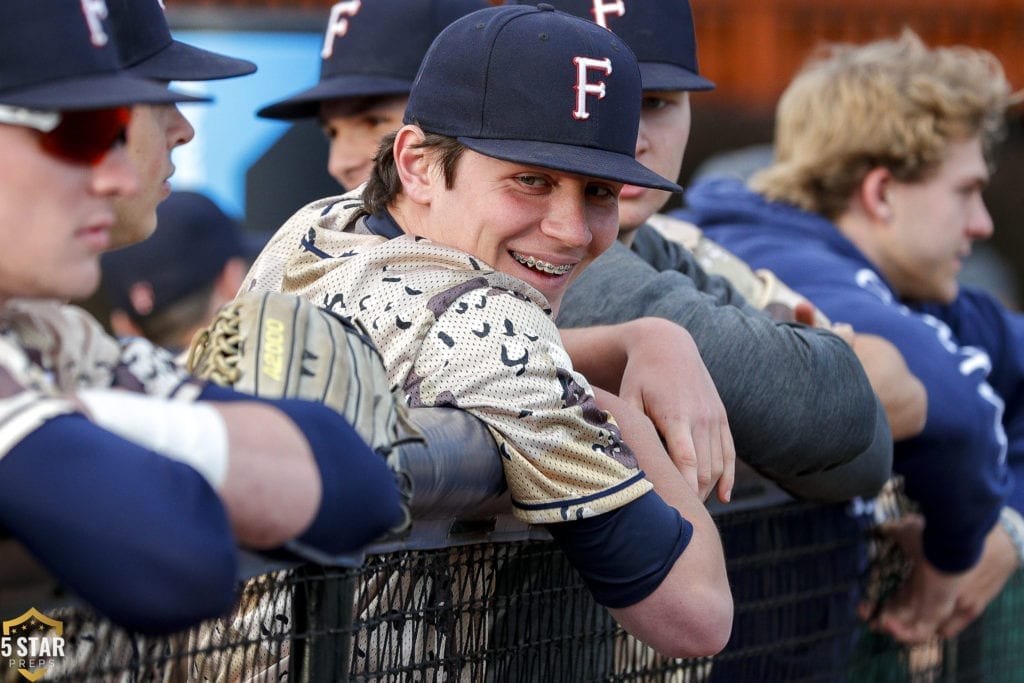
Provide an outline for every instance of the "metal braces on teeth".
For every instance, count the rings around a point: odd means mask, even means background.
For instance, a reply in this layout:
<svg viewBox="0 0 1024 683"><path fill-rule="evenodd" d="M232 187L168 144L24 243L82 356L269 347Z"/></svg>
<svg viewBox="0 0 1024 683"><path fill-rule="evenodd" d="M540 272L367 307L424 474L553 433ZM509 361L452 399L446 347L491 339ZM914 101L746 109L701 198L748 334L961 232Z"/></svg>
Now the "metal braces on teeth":
<svg viewBox="0 0 1024 683"><path fill-rule="evenodd" d="M538 259L532 256L526 257L514 253L515 258L521 263L530 267L540 270L549 274L561 275L567 272L573 268L573 264L568 264L560 266L556 266Z"/></svg>

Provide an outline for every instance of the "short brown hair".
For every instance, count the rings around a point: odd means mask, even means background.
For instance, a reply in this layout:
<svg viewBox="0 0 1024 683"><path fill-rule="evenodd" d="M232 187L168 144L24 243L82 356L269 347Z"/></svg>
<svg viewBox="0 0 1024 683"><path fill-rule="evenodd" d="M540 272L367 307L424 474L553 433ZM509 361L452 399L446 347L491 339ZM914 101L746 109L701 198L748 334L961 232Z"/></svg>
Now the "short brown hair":
<svg viewBox="0 0 1024 683"><path fill-rule="evenodd" d="M363 193L364 209L371 214L379 214L397 197L402 188L394 157L393 148L397 132L384 136L378 148L369 180ZM446 188L453 189L457 164L466 147L455 138L432 133L425 133L423 141L417 144L415 148L432 150L442 170Z"/></svg>

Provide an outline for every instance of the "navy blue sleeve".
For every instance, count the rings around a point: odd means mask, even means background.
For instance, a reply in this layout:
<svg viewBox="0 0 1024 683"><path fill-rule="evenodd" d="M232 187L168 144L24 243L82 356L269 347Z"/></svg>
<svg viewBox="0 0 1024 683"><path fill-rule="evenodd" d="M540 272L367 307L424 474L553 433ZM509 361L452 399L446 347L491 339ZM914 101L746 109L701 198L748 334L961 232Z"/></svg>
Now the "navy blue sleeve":
<svg viewBox="0 0 1024 683"><path fill-rule="evenodd" d="M196 470L140 447L97 427L81 415L66 415L49 420L0 459L0 522L37 557L61 582L115 623L143 633L172 632L226 612L233 606L236 596L237 552L226 514L217 494Z"/></svg>
<svg viewBox="0 0 1024 683"><path fill-rule="evenodd" d="M337 554L354 552L379 538L403 519L400 493L396 479L382 457L372 450L341 415L322 404L296 400L276 400L271 403L291 418L305 436L319 468L323 489L320 508L309 528L298 538L299 542L328 553Z"/></svg>
<svg viewBox="0 0 1024 683"><path fill-rule="evenodd" d="M368 446L344 417L332 409L319 403L294 399L273 400L258 398L209 384L203 391L199 399L215 401L259 401L273 406L285 413L296 425L306 438L318 466L322 483L321 505L313 522L298 541L330 555L355 552L377 539L399 523L403 516L400 492L394 476L384 460Z"/></svg>
<svg viewBox="0 0 1024 683"><path fill-rule="evenodd" d="M955 336L962 344L982 348L987 352L992 366L987 380L1004 403L1003 422L1007 440L1007 463L1013 473L1014 487L1006 504L1024 514L1024 314L1009 310L989 293L969 287L961 287L961 293L953 304L934 308L930 311L949 324Z"/></svg>
<svg viewBox="0 0 1024 683"><path fill-rule="evenodd" d="M689 543L693 532L692 524L666 503L653 490L617 510L594 517L545 526L591 591L596 601L607 607L618 608L630 606L650 595L663 581Z"/></svg>
<svg viewBox="0 0 1024 683"><path fill-rule="evenodd" d="M972 567L980 557L986 536L996 522L1013 489L1013 474L1007 465L1008 443L1003 421L1004 402L988 381L993 378L991 358L984 348L964 343L941 318L894 304L884 305L872 288L884 292L868 270L856 274L864 289L837 290L814 299L828 315L850 322L856 330L882 335L898 347L912 372L924 384L928 397L926 428L916 437L895 444L894 471L903 475L908 496L917 502L927 522L923 534L923 552L932 565L945 572L962 572ZM847 312L846 316L834 316L834 303Z"/></svg>

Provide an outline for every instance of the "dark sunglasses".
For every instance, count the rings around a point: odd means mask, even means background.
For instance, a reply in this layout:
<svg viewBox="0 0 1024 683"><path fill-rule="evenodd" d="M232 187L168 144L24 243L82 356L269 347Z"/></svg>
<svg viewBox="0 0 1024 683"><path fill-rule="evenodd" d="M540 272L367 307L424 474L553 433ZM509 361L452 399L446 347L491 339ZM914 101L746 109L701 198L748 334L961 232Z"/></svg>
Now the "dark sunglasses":
<svg viewBox="0 0 1024 683"><path fill-rule="evenodd" d="M127 126L130 120L130 109L126 107L115 107L106 109L50 112L0 105L0 123L4 123L32 128L41 133L40 144L45 151L54 156L71 162L97 165L116 143L124 141Z"/></svg>

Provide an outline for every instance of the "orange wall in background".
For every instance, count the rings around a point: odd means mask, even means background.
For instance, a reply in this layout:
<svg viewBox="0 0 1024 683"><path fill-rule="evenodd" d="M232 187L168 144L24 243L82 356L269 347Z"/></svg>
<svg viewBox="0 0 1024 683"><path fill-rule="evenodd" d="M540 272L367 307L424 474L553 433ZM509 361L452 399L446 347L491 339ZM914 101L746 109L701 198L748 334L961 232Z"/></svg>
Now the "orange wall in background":
<svg viewBox="0 0 1024 683"><path fill-rule="evenodd" d="M898 34L904 25L914 29L929 45L960 43L991 50L1002 62L1013 85L1024 89L1024 0L691 0L698 37L699 61L702 73L716 82L717 90L700 96L724 105L770 111L787 83L815 46L824 41L862 42ZM167 0L171 8L213 8L282 11L323 9L325 17L334 0ZM502 4L502 0L491 0L492 5Z"/></svg>
<svg viewBox="0 0 1024 683"><path fill-rule="evenodd" d="M701 96L724 104L771 109L788 82L814 48L824 41L864 42L883 37L896 36L904 26L913 29L930 45L964 44L989 50L1001 60L1011 82L1017 88L1024 88L1024 0L813 0L692 0L701 72L716 82L716 91Z"/></svg>

